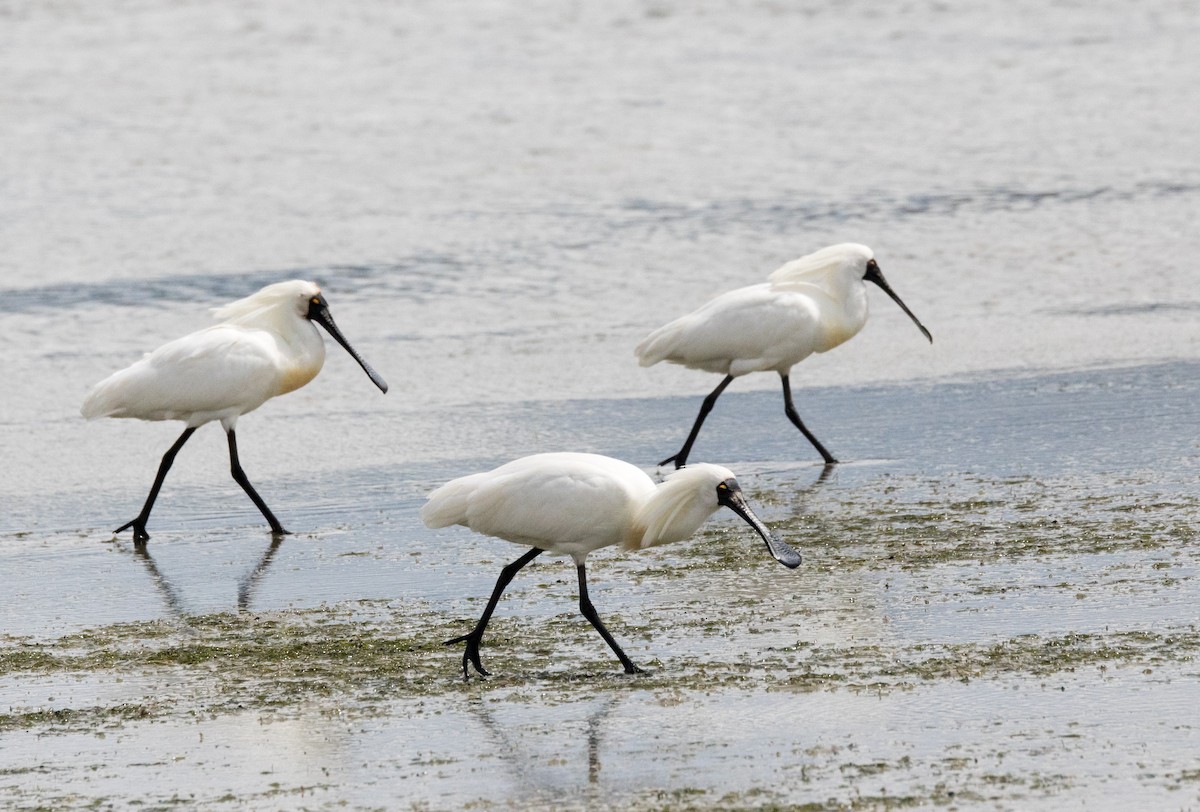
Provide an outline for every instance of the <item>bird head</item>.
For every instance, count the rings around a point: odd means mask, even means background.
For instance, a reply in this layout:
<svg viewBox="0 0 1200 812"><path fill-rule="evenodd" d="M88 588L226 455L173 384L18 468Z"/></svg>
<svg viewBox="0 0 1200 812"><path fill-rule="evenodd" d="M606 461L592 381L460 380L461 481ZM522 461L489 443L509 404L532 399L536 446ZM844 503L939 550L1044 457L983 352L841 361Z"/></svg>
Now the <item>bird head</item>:
<svg viewBox="0 0 1200 812"><path fill-rule="evenodd" d="M268 285L248 296L214 309L213 314L219 321L252 326L270 322L280 317L307 316L309 297L318 296L322 293L317 283L300 280L292 280Z"/></svg>
<svg viewBox="0 0 1200 812"><path fill-rule="evenodd" d="M837 297L846 295L850 286L869 281L878 286L901 307L931 343L932 338L930 333L893 290L884 277L871 249L865 245L854 243L843 243L827 247L785 264L772 273L768 278L771 284L780 287L809 284L817 286Z"/></svg>
<svg viewBox="0 0 1200 812"><path fill-rule="evenodd" d="M798 284L814 284L822 288L835 289L863 280L868 262L873 259L873 252L868 246L854 243L843 243L827 247L786 263L769 275L768 280L772 285L783 286Z"/></svg>
<svg viewBox="0 0 1200 812"><path fill-rule="evenodd" d="M801 556L795 549L781 540L761 522L748 505L737 480L732 476L716 484L715 488L718 504L728 508L745 520L763 539L770 554L780 563L789 568L796 568L801 562Z"/></svg>
<svg viewBox="0 0 1200 812"><path fill-rule="evenodd" d="M721 466L702 463L687 465L669 474L646 504L636 525L646 528L637 547L645 548L688 538L720 507L728 507L750 524L763 539L773 557L791 569L802 563L799 553L776 537L758 518L748 504L732 471Z"/></svg>
<svg viewBox="0 0 1200 812"><path fill-rule="evenodd" d="M917 318L893 290L883 276L877 261L872 257L865 264L861 278L865 281L870 281L879 287L891 298L895 301L902 310L906 313L928 340L932 343L932 337L929 331Z"/></svg>
<svg viewBox="0 0 1200 812"><path fill-rule="evenodd" d="M321 325L357 362L375 385L386 394L389 385L382 378L353 348L345 338L333 319L327 302L316 283L301 283L312 287L307 289L300 303L304 310L304 317L311 322Z"/></svg>
<svg viewBox="0 0 1200 812"><path fill-rule="evenodd" d="M291 280L267 285L255 293L213 310L214 316L223 322L271 330L286 329L286 324L298 318L321 325L358 363L381 391L386 392L388 385L351 346L342 334L333 319L319 285L315 282L300 280Z"/></svg>

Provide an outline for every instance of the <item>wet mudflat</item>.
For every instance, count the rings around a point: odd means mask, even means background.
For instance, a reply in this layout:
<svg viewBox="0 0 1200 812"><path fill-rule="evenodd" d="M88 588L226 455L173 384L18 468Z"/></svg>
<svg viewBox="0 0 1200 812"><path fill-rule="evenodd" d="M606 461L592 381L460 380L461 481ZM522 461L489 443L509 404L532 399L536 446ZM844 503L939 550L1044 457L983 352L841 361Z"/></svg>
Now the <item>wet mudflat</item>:
<svg viewBox="0 0 1200 812"><path fill-rule="evenodd" d="M1200 177L1195 150L1199 18L1189 3L731 3L342 3L0 3L0 346L5 347L0 431L0 806L17 809L725 809L1107 809L1200 807L1197 527L1200 522L1200 302L1195 291ZM492 679L462 682L459 653L440 644L470 627L513 547L459 530L425 531L415 515L425 494L445 480L541 450L596 451L648 466L677 449L713 377L677 368L638 369L631 350L648 330L801 254L847 239L871 245L892 284L935 335L931 347L877 290L863 334L792 373L800 413L844 464L826 473L783 417L776 379L750 376L729 387L692 454L733 468L763 516L806 556L799 571L783 571L734 517L718 518L693 541L634 556L606 550L590 559L592 600L646 675L625 677L576 609L575 575L563 560L537 560L511 586L482 649ZM292 535L275 544L234 482L217 428L201 428L170 472L141 551L111 530L133 517L178 426L79 419L87 386L166 340L209 323L206 310L288 277L319 280L343 331L393 386L383 398L335 346L318 379L238 423L245 470Z"/></svg>
<svg viewBox="0 0 1200 812"><path fill-rule="evenodd" d="M1176 441L1200 390L1196 365L1168 364L973 383L815 390L808 397L831 437L851 437L857 424L887 427L876 439L884 455L824 470L813 462L772 462L783 450L806 453L778 412L775 393L734 395L711 429L747 419L763 429L742 463L731 462L766 519L807 556L796 573L778 568L736 519L720 519L686 544L636 555L606 552L593 557L593 600L644 675L627 677L576 610L573 572L564 560L537 561L513 583L482 650L492 678L462 682L459 652L440 643L468 628L500 567L518 548L453 530L434 533L418 527L419 486L400 467L305 482L348 511L332 523L321 509L283 508L299 532L274 545L247 511L238 529L208 527L225 496L177 491L194 514L168 510L145 552L98 532L8 534L5 563L14 583L32 585L3 608L21 619L0 648L0 765L5 802L17 808L99 806L270 808L722 808L777 805L814 809L1115 807L1148 803L1186 808L1200 800L1199 729L1190 710L1200 698L1200 564L1194 526L1200 509L1193 449ZM572 402L538 410L540 431L598 442L634 417L668 425L688 414L693 402L678 398L597 403ZM362 480L394 483L392 491L355 499ZM62 585L95 585L86 599ZM56 600L34 585L60 584Z"/></svg>

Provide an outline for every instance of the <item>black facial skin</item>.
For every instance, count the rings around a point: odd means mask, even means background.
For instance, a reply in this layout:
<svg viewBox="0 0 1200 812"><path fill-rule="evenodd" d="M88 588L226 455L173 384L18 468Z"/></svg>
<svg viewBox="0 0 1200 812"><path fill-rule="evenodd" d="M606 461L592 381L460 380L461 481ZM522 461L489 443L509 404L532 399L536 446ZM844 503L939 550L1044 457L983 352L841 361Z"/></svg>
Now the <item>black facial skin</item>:
<svg viewBox="0 0 1200 812"><path fill-rule="evenodd" d="M763 539L772 557L788 568L793 569L799 566L802 560L800 554L792 547L776 537L757 517L746 502L736 479L730 478L718 484L716 489L719 504L729 508L753 527Z"/></svg>
<svg viewBox="0 0 1200 812"><path fill-rule="evenodd" d="M892 298L911 319L932 344L932 336L928 330L909 309L892 289L884 277L875 259L871 258L868 263L866 272L863 277L864 281L871 281L882 289L888 296Z"/></svg>
<svg viewBox="0 0 1200 812"><path fill-rule="evenodd" d="M319 294L310 298L306 316L309 320L321 325L359 364L371 380L382 392L387 393L388 385L376 371L355 351L344 337L334 321L329 311L328 305L323 295Z"/></svg>

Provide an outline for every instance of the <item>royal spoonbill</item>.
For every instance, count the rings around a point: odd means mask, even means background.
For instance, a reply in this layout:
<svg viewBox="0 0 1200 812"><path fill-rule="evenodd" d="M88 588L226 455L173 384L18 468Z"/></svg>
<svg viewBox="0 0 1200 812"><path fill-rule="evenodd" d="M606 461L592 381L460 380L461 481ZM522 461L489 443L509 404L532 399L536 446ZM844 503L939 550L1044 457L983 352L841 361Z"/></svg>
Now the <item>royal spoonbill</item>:
<svg viewBox="0 0 1200 812"><path fill-rule="evenodd" d="M138 516L113 532L132 528L138 544L150 539L145 528L157 496L177 453L201 424L218 419L226 432L232 475L265 517L275 535L287 533L245 476L238 458L235 429L237 419L273 397L298 389L313 379L323 366L325 345L314 324L319 324L354 358L379 389L386 393L388 385L347 342L335 323L319 286L312 282L296 280L271 284L253 294L212 311L220 323L171 341L92 387L80 410L85 418L113 417L149 420L181 420L187 428L164 455L147 499Z"/></svg>
<svg viewBox="0 0 1200 812"><path fill-rule="evenodd" d="M831 246L792 261L775 270L765 283L736 289L720 295L694 311L652 332L634 350L642 367L665 361L726 376L706 398L681 450L658 465L674 462L676 468L685 465L701 426L722 392L736 378L752 372L776 371L781 377L786 415L820 453L827 465L838 462L803 424L793 402L789 379L791 367L812 354L826 352L856 335L867 321L868 309L865 281L873 282L899 305L931 343L931 334L890 287L869 247L848 243Z"/></svg>
<svg viewBox="0 0 1200 812"><path fill-rule="evenodd" d="M671 473L660 485L634 465L606 456L581 453L548 453L523 457L490 471L455 479L432 492L419 515L431 529L459 524L478 532L532 548L502 570L485 609L474 629L468 634L446 641L447 645L466 642L463 663L464 679L469 677L468 663L481 675L488 675L481 662L479 648L485 629L506 586L525 565L544 552L571 556L577 568L580 610L616 654L626 673L640 672L604 626L588 597L585 558L594 550L618 544L627 549L642 549L689 538L721 505L729 508L750 524L764 540L770 555L789 568L798 567L802 557L791 547L774 536L751 510L732 471L712 464L691 465Z"/></svg>

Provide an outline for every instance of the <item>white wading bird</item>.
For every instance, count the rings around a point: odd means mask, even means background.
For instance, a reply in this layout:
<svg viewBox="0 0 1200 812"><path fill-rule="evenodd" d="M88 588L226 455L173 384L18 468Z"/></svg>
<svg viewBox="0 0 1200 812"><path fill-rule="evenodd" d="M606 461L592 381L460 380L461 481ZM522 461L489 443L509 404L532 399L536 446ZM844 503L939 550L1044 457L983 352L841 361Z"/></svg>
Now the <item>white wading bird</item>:
<svg viewBox="0 0 1200 812"><path fill-rule="evenodd" d="M716 465L698 464L673 472L659 486L640 468L610 457L579 453L544 453L518 459L493 470L456 479L433 491L419 514L429 528L461 524L477 532L533 548L502 570L483 614L471 633L446 641L447 645L466 642L462 671L466 680L470 663L481 676L489 674L481 664L479 648L487 624L506 586L519 570L544 551L571 556L577 567L580 609L617 656L626 673L640 673L602 623L587 594L585 559L591 551L617 544L627 549L642 549L689 538L720 506L727 506L744 519L762 536L772 557L791 569L800 565L801 557L793 548L776 538L751 511L731 470Z"/></svg>
<svg viewBox="0 0 1200 812"><path fill-rule="evenodd" d="M350 353L380 390L387 392L387 384L348 343L335 324L318 284L296 280L269 285L254 294L213 310L220 323L170 342L97 384L87 396L80 411L85 418L110 417L184 421L187 429L163 456L156 478L139 516L113 532L132 528L138 544L148 540L146 525L157 496L176 454L201 424L219 419L226 433L233 477L263 514L275 534L287 533L254 489L239 464L234 430L238 417L260 407L266 400L302 387L316 376L324 363L325 345L313 323L319 324Z"/></svg>
<svg viewBox="0 0 1200 812"><path fill-rule="evenodd" d="M858 334L869 316L865 280L875 283L905 311L931 343L930 333L888 285L869 247L848 243L831 246L783 265L768 277L769 282L733 290L716 297L692 313L675 320L649 334L635 349L641 366L650 366L664 360L691 368L725 374L725 378L704 400L697 418L681 450L658 464L684 466L703 422L720 395L735 378L752 372L775 371L781 376L786 414L829 464L838 462L802 423L792 400L789 378L791 367L815 352L824 353Z"/></svg>

